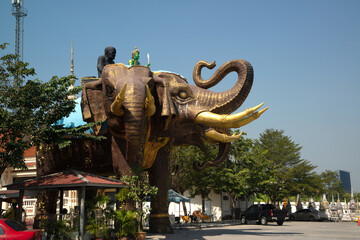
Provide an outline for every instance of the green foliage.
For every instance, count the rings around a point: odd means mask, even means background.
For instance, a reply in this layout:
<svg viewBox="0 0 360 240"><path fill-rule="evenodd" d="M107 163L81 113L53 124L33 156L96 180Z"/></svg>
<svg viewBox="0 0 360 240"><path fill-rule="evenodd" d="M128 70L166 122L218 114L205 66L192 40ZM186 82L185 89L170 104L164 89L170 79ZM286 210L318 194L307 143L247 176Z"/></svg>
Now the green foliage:
<svg viewBox="0 0 360 240"><path fill-rule="evenodd" d="M320 176L322 184L322 191L328 195L326 196L330 196L332 195L337 196L338 192L341 198L344 196L345 192L341 181L337 172L328 170L326 170L320 174Z"/></svg>
<svg viewBox="0 0 360 240"><path fill-rule="evenodd" d="M106 196L97 195L97 196L90 200L86 202L86 207L88 214L88 220L86 224L85 228L88 232L96 237L101 237L110 235L109 234L109 228L108 226L110 221L113 217L114 214L112 209L108 208L108 203L110 203L110 197L105 195Z"/></svg>
<svg viewBox="0 0 360 240"><path fill-rule="evenodd" d="M204 199L208 198L212 190L218 193L223 192L229 193L232 197L233 203L233 208L235 208L235 200L243 196L261 192L273 180L275 172L269 169L269 162L265 161L264 154L260 149L256 147L253 140L241 137L240 139L232 143L229 158L223 163L216 167L210 167L198 172L192 168L194 161L202 162L215 159L218 153L218 149L217 145L205 144L207 153L204 153L194 146L184 147L174 147L170 155L171 179L171 183L170 187L180 192L183 192L188 189L192 196L199 195Z"/></svg>
<svg viewBox="0 0 360 240"><path fill-rule="evenodd" d="M206 161L213 160L216 158L218 152L217 149L217 145L205 144L207 153L200 151L197 147L193 146L175 146L172 150L169 157L170 161L170 169L171 173L170 182L170 187L179 193L183 194L185 190L189 190L191 196L193 197L199 194L202 198L202 207L204 211L205 198L207 199L212 190L216 185L216 177L218 169L217 167L208 167L201 171L196 171L193 167L194 162L198 162L201 163Z"/></svg>
<svg viewBox="0 0 360 240"><path fill-rule="evenodd" d="M0 161L0 174L9 166L17 168L26 168L23 158L24 151L32 146L39 146L41 142L47 144L53 143L58 144L60 148L67 146L72 142L68 136L79 136L83 137L101 139L101 138L83 133L95 124L88 124L84 126L76 128L64 128L64 126L57 124L61 119L68 116L75 109L76 103L72 97L81 90L81 87L75 87L69 91L68 89L74 82L76 78L73 76L64 77L60 78L55 76L49 82L42 82L38 79L32 80L25 80L25 78L34 76L36 71L32 68L28 68L29 64L17 60L17 55L9 54L0 57ZM6 44L1 44L0 48L5 50Z"/></svg>
<svg viewBox="0 0 360 240"><path fill-rule="evenodd" d="M299 194L297 193L310 195L317 193L319 188L320 180L316 173L313 171L316 167L308 161L301 159L300 154L301 146L292 141L290 137L284 135L284 131L282 130L266 129L260 136L259 140L256 143L257 147L264 153L264 157L268 164L268 171L276 173L273 180L264 188L263 193L267 194L272 202L281 201L284 197Z"/></svg>
<svg viewBox="0 0 360 240"><path fill-rule="evenodd" d="M170 187L181 193L188 189L193 195L200 195L206 199L212 190L219 193L224 192L229 193L234 201L240 197L256 195L256 199L261 201L270 202L281 201L285 197L295 196L300 193L302 198L313 197L318 200L323 193L345 196L348 200L350 195L344 195L344 191L340 180L335 172L329 171L319 174L314 171L316 167L307 160L301 159L301 147L284 134L283 130L266 129L257 140L242 137L236 141L232 143L229 157L224 163L217 167L213 168L208 168L200 172L195 171L192 166L195 161L202 162L216 158L217 147L206 143L207 155L194 146L184 147L174 147L170 154L170 168L171 174L170 183Z"/></svg>
<svg viewBox="0 0 360 240"><path fill-rule="evenodd" d="M45 220L41 223L44 228L47 234L47 238L52 239L62 240L66 240L71 239L71 235L70 235L74 230L75 229L71 228L66 220L60 220L56 221L50 220Z"/></svg>
<svg viewBox="0 0 360 240"><path fill-rule="evenodd" d="M233 143L232 143L229 161L226 161L223 167L219 172L218 176L219 190L229 193L232 197L233 200L245 196L250 196L256 193L261 193L270 183L274 181L275 172L270 167L270 163L264 156L264 151L261 151L255 144L254 140L242 137Z"/></svg>
<svg viewBox="0 0 360 240"><path fill-rule="evenodd" d="M120 191L116 196L118 199L129 200L136 202L136 206L135 210L137 214L138 226L138 232L141 232L143 230L142 225L142 220L145 213L144 208L143 210L143 205L146 201L146 197L151 195L153 196L157 194L158 188L154 186L151 186L147 180L144 174L140 174L139 176L135 175L122 177L121 180L125 182L128 186L127 189L129 190L124 190L124 192Z"/></svg>
<svg viewBox="0 0 360 240"><path fill-rule="evenodd" d="M125 188L127 187L123 188L115 195L117 200L121 203L120 204L124 205L126 202L127 201L132 200L130 199L129 198L129 190L130 192L129 188ZM122 205L121 207L123 207Z"/></svg>
<svg viewBox="0 0 360 240"><path fill-rule="evenodd" d="M129 237L133 236L136 231L136 226L137 212L135 211L121 209L115 211L115 219L119 224L119 228L116 232L117 237Z"/></svg>

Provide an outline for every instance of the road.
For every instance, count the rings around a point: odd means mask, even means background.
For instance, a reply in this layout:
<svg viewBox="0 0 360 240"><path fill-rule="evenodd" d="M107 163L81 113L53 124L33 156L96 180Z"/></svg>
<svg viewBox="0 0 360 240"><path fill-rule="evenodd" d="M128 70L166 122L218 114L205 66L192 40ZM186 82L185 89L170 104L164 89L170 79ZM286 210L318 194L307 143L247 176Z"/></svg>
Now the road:
<svg viewBox="0 0 360 240"><path fill-rule="evenodd" d="M360 239L360 226L353 222L285 222L283 226L277 226L276 223L269 223L267 226L254 224L238 225L223 226L208 228L203 228L199 230L192 229L176 230L174 234L167 234L163 235L157 234L152 234L148 233L146 239L158 240L162 239L167 240L180 240L184 239L195 240L210 240L219 239L223 240L244 239L248 240L267 239L309 239L313 240L322 239L333 239L337 240L350 239Z"/></svg>

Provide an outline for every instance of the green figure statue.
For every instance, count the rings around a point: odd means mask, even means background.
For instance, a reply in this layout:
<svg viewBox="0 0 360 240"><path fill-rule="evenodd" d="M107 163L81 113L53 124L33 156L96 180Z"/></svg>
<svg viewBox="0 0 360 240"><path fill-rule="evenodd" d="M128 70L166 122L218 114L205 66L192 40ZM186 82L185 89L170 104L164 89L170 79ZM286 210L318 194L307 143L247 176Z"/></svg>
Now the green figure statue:
<svg viewBox="0 0 360 240"><path fill-rule="evenodd" d="M137 65L141 65L139 61L140 56L140 52L136 46L134 51L132 51L132 58L133 59L129 60L129 65L132 66ZM150 65L149 61L148 64L145 66L149 67Z"/></svg>

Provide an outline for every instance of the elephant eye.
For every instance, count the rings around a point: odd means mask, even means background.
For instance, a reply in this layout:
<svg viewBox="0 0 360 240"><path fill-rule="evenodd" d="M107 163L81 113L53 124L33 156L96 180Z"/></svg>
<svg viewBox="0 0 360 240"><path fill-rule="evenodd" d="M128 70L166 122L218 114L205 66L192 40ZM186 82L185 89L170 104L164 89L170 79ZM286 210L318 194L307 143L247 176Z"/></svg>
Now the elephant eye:
<svg viewBox="0 0 360 240"><path fill-rule="evenodd" d="M182 99L187 99L188 97L188 93L185 91L182 91L178 92L178 97Z"/></svg>
<svg viewBox="0 0 360 240"><path fill-rule="evenodd" d="M112 95L114 91L114 88L111 86L107 85L106 87L106 91L107 95Z"/></svg>

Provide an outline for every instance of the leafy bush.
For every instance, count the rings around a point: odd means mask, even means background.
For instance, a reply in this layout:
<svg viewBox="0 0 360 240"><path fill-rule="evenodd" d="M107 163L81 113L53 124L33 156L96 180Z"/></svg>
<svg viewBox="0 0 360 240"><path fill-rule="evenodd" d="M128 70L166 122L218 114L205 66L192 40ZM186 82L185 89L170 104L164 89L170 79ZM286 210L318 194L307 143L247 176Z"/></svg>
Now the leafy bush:
<svg viewBox="0 0 360 240"><path fill-rule="evenodd" d="M68 226L68 225L66 220L61 220L55 221L50 219L42 221L42 224L44 227L47 234L47 239L66 240L71 239L70 233L75 230Z"/></svg>
<svg viewBox="0 0 360 240"><path fill-rule="evenodd" d="M137 214L135 211L125 210L116 210L115 213L115 219L118 223L119 224L119 228L116 233L117 236L120 237L128 237L133 236L137 229L136 228L136 224Z"/></svg>

